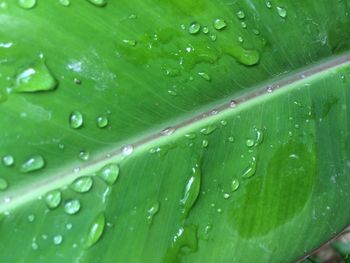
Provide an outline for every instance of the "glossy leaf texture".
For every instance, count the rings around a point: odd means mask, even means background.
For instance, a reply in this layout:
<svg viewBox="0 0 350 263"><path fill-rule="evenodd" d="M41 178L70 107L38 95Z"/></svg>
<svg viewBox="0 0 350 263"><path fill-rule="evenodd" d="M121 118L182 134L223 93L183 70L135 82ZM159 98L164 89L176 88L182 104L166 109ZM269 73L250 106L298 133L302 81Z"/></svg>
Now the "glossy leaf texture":
<svg viewBox="0 0 350 263"><path fill-rule="evenodd" d="M0 241L1 262L291 262L317 247L338 233L350 222L349 107L350 58L347 52L350 46L350 0L337 1L171 0L18 0L1 0L0 5L0 188Z"/></svg>

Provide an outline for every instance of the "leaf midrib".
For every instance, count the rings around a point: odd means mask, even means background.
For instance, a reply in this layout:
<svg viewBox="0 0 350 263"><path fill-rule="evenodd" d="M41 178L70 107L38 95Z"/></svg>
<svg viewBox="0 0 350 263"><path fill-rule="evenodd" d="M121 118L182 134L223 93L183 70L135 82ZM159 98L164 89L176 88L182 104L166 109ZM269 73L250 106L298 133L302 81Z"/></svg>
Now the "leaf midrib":
<svg viewBox="0 0 350 263"><path fill-rule="evenodd" d="M257 87L252 87L249 91L242 95L217 102L208 110L208 106L197 114L175 125L171 126L176 132L170 136L164 136L161 131L138 138L129 139L128 143L134 147L133 156L138 152L142 152L143 149L147 149L152 145L170 139L174 139L181 136L196 126L204 125L208 121L223 119L225 115L245 109L250 105L258 103L262 99L272 98L282 93L294 88L303 82L307 82L321 76L325 76L342 67L350 64L350 52L339 56L330 58L301 70L293 72L284 77L270 83L266 83L262 84ZM62 173L54 173L30 185L21 185L7 191L0 195L0 213L10 211L23 204L33 200L47 193L48 191L63 187L70 183L79 177L88 174L92 174L105 165L112 162L119 162L128 157L122 154L122 146L115 150L111 150L103 153L97 158L81 165L77 167L70 164L64 167ZM233 99L237 105L235 108L230 106ZM274 93L269 93L266 89L272 89ZM212 114L213 110L217 111L217 114Z"/></svg>

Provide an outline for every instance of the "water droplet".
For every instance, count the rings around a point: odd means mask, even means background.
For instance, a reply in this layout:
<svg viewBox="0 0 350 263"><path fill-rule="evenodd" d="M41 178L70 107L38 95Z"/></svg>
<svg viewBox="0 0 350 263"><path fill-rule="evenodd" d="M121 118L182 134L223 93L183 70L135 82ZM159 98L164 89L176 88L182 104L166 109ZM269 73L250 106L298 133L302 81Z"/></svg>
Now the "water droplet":
<svg viewBox="0 0 350 263"><path fill-rule="evenodd" d="M225 126L223 127L227 126L227 121L225 120L221 120L220 122L222 126Z"/></svg>
<svg viewBox="0 0 350 263"><path fill-rule="evenodd" d="M89 0L87 1L96 6L102 7L106 5L107 5L107 0Z"/></svg>
<svg viewBox="0 0 350 263"><path fill-rule="evenodd" d="M131 155L132 154L134 149L132 145L126 145L122 147L122 155L127 156Z"/></svg>
<svg viewBox="0 0 350 263"><path fill-rule="evenodd" d="M241 10L236 13L236 14L239 19L244 19L245 17L245 13Z"/></svg>
<svg viewBox="0 0 350 263"><path fill-rule="evenodd" d="M89 151L81 150L83 151L80 151L78 156L79 158L80 159L84 161L85 161L89 160L90 156L90 155Z"/></svg>
<svg viewBox="0 0 350 263"><path fill-rule="evenodd" d="M198 136L194 133L187 133L189 134L185 134L185 137L192 140L196 138Z"/></svg>
<svg viewBox="0 0 350 263"><path fill-rule="evenodd" d="M223 19L217 18L219 19L215 19L214 22L214 27L216 30L220 30L224 29L227 25L226 23Z"/></svg>
<svg viewBox="0 0 350 263"><path fill-rule="evenodd" d="M0 191L3 191L7 189L8 188L8 184L6 180L5 179L0 177Z"/></svg>
<svg viewBox="0 0 350 263"><path fill-rule="evenodd" d="M152 221L154 217L159 211L160 206L159 202L154 202L147 210L147 219L149 223L152 223Z"/></svg>
<svg viewBox="0 0 350 263"><path fill-rule="evenodd" d="M135 47L137 45L137 41L135 40L128 39L124 39L123 42L124 43L132 47Z"/></svg>
<svg viewBox="0 0 350 263"><path fill-rule="evenodd" d="M78 111L73 111L70 116L69 119L70 126L75 129L77 129L81 127L82 127L84 120L82 113L81 113Z"/></svg>
<svg viewBox="0 0 350 263"><path fill-rule="evenodd" d="M53 241L54 245L59 245L63 242L63 238L62 235L56 235L53 237Z"/></svg>
<svg viewBox="0 0 350 263"><path fill-rule="evenodd" d="M66 229L69 230L71 230L73 226L71 223L67 223L66 225Z"/></svg>
<svg viewBox="0 0 350 263"><path fill-rule="evenodd" d="M264 134L262 130L256 128L254 129L256 133L255 146L258 146L263 142L264 138Z"/></svg>
<svg viewBox="0 0 350 263"><path fill-rule="evenodd" d="M192 174L188 181L187 182L183 198L179 201L182 207L182 212L184 215L186 217L195 203L198 197L200 192L201 178L201 173L200 168L198 164L196 164L192 169Z"/></svg>
<svg viewBox="0 0 350 263"><path fill-rule="evenodd" d="M70 0L59 0L59 3L64 6L69 6L70 4Z"/></svg>
<svg viewBox="0 0 350 263"><path fill-rule="evenodd" d="M108 117L106 116L98 116L96 122L97 122L97 126L100 128L104 128L108 126L109 122Z"/></svg>
<svg viewBox="0 0 350 263"><path fill-rule="evenodd" d="M217 37L215 34L212 34L209 36L210 38L213 42L216 41Z"/></svg>
<svg viewBox="0 0 350 263"><path fill-rule="evenodd" d="M74 80L73 80L75 84L79 85L83 83L82 82L80 79L74 78Z"/></svg>
<svg viewBox="0 0 350 263"><path fill-rule="evenodd" d="M270 9L271 7L272 9L272 5L271 1L266 1L266 7Z"/></svg>
<svg viewBox="0 0 350 263"><path fill-rule="evenodd" d="M231 100L230 103L230 107L233 108L237 107L237 102L235 100Z"/></svg>
<svg viewBox="0 0 350 263"><path fill-rule="evenodd" d="M198 75L202 77L204 79L208 81L211 81L211 78L209 74L205 72L198 72Z"/></svg>
<svg viewBox="0 0 350 263"><path fill-rule="evenodd" d="M231 183L231 191L233 192L237 191L240 185L240 184L239 180L235 177L234 177Z"/></svg>
<svg viewBox="0 0 350 263"><path fill-rule="evenodd" d="M169 136L173 134L175 132L175 128L172 128L171 127L164 129L161 133L161 135Z"/></svg>
<svg viewBox="0 0 350 263"><path fill-rule="evenodd" d="M209 28L206 26L205 25L202 29L202 31L204 34L208 34L209 32Z"/></svg>
<svg viewBox="0 0 350 263"><path fill-rule="evenodd" d="M228 138L229 142L233 143L235 140L233 136L229 136Z"/></svg>
<svg viewBox="0 0 350 263"><path fill-rule="evenodd" d="M208 135L213 133L217 128L217 126L215 125L210 125L200 130L201 133L205 135Z"/></svg>
<svg viewBox="0 0 350 263"><path fill-rule="evenodd" d="M6 165L4 166L9 167L13 165L14 163L14 157L11 155L6 155L2 157L2 161L3 165Z"/></svg>
<svg viewBox="0 0 350 263"><path fill-rule="evenodd" d="M201 25L199 23L195 22L193 22L189 27L188 31L189 33L195 35L193 34L197 34L200 30L201 29Z"/></svg>
<svg viewBox="0 0 350 263"><path fill-rule="evenodd" d="M256 158L254 157L252 157L249 163L249 165L244 171L242 175L242 179L243 178L247 179L250 178L255 175L256 171Z"/></svg>
<svg viewBox="0 0 350 263"><path fill-rule="evenodd" d="M247 139L246 141L246 145L247 147L251 147L254 146L254 140L250 139Z"/></svg>
<svg viewBox="0 0 350 263"><path fill-rule="evenodd" d="M22 71L16 76L15 83L12 89L16 92L22 92L26 93L27 92L32 93L30 92L48 91L56 89L58 83L49 70L43 61L40 60Z"/></svg>
<svg viewBox="0 0 350 263"><path fill-rule="evenodd" d="M247 28L247 24L245 22L241 22L241 26L244 30L245 29Z"/></svg>
<svg viewBox="0 0 350 263"><path fill-rule="evenodd" d="M28 173L42 169L45 165L45 161L43 157L40 155L35 155L31 157L22 164L20 170L23 173Z"/></svg>
<svg viewBox="0 0 350 263"><path fill-rule="evenodd" d="M207 148L209 144L208 139L207 141L206 139L202 141L202 146L203 148Z"/></svg>
<svg viewBox="0 0 350 263"><path fill-rule="evenodd" d="M285 8L283 7L281 7L277 6L276 8L279 16L284 19L287 17L287 12Z"/></svg>
<svg viewBox="0 0 350 263"><path fill-rule="evenodd" d="M224 199L229 199L230 198L230 194L226 193L224 193Z"/></svg>
<svg viewBox="0 0 350 263"><path fill-rule="evenodd" d="M35 218L36 217L32 214L31 214L29 215L28 216L28 221L31 222L29 223L34 222Z"/></svg>
<svg viewBox="0 0 350 263"><path fill-rule="evenodd" d="M92 188L93 182L92 178L89 176L85 176L77 179L72 183L71 188L75 191L80 193L84 193L89 191Z"/></svg>
<svg viewBox="0 0 350 263"><path fill-rule="evenodd" d="M39 248L38 244L34 241L33 241L31 245L32 249L34 250L38 250Z"/></svg>
<svg viewBox="0 0 350 263"><path fill-rule="evenodd" d="M29 9L33 8L36 4L36 0L18 0L18 2L19 6L25 9Z"/></svg>
<svg viewBox="0 0 350 263"><path fill-rule="evenodd" d="M116 181L117 180L119 175L120 169L119 165L115 163L112 163L105 166L98 172L98 176L104 180L104 181L110 185L113 185Z"/></svg>
<svg viewBox="0 0 350 263"><path fill-rule="evenodd" d="M58 190L54 190L49 192L45 195L45 201L48 207L51 209L57 208L61 202L61 192Z"/></svg>
<svg viewBox="0 0 350 263"><path fill-rule="evenodd" d="M85 244L87 248L92 246L98 242L102 235L105 227L105 224L106 222L104 213L100 212L102 213L98 214L91 225L89 232L86 239L86 243Z"/></svg>
<svg viewBox="0 0 350 263"><path fill-rule="evenodd" d="M72 215L78 213L80 209L81 205L80 206L80 201L76 199L72 199L74 200L70 200L67 202L66 203L64 207L64 211L68 214Z"/></svg>

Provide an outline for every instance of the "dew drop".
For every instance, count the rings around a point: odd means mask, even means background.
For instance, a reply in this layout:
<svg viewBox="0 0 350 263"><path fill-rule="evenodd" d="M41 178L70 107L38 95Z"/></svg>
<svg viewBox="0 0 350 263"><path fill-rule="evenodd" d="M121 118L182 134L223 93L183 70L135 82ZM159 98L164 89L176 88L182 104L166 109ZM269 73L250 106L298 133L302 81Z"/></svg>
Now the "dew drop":
<svg viewBox="0 0 350 263"><path fill-rule="evenodd" d="M278 7L276 7L278 15L282 18L285 19L287 16L287 12L285 8L283 7L276 6Z"/></svg>
<svg viewBox="0 0 350 263"><path fill-rule="evenodd" d="M36 4L36 0L18 0L18 3L20 7L25 9L29 9L33 8Z"/></svg>
<svg viewBox="0 0 350 263"><path fill-rule="evenodd" d="M76 129L80 128L81 127L82 127L84 120L82 113L81 113L78 111L73 111L70 116L69 119L69 121L71 128Z"/></svg>
<svg viewBox="0 0 350 263"><path fill-rule="evenodd" d="M247 28L247 24L245 22L241 22L241 26L244 30L245 29Z"/></svg>
<svg viewBox="0 0 350 263"><path fill-rule="evenodd" d="M204 34L208 34L209 32L209 28L206 26L205 25L202 29L202 31Z"/></svg>
<svg viewBox="0 0 350 263"><path fill-rule="evenodd" d="M49 70L43 61L40 60L29 67L20 72L16 77L15 82L13 89L15 92L26 93L38 92L43 91L48 91L56 89L58 83Z"/></svg>
<svg viewBox="0 0 350 263"><path fill-rule="evenodd" d="M189 133L184 135L186 136L185 137L191 140L195 139L197 136L195 133Z"/></svg>
<svg viewBox="0 0 350 263"><path fill-rule="evenodd" d="M209 74L205 72L198 72L198 75L202 77L203 79L207 81L211 81L211 78Z"/></svg>
<svg viewBox="0 0 350 263"><path fill-rule="evenodd" d="M233 192L237 191L240 185L240 184L239 180L235 177L234 177L231 183L231 191Z"/></svg>
<svg viewBox="0 0 350 263"><path fill-rule="evenodd" d="M233 136L229 136L228 139L229 142L233 143L235 140Z"/></svg>
<svg viewBox="0 0 350 263"><path fill-rule="evenodd" d="M244 19L245 17L245 13L241 10L236 13L236 14L239 19Z"/></svg>
<svg viewBox="0 0 350 263"><path fill-rule="evenodd" d="M104 128L108 126L109 122L108 117L106 116L102 116L102 115L98 117L97 118L96 122L98 127L100 128Z"/></svg>
<svg viewBox="0 0 350 263"><path fill-rule="evenodd" d="M56 235L53 237L53 241L54 245L59 245L63 242L63 238L62 235Z"/></svg>
<svg viewBox="0 0 350 263"><path fill-rule="evenodd" d="M235 100L231 100L230 103L230 107L233 108L237 107L237 102Z"/></svg>
<svg viewBox="0 0 350 263"><path fill-rule="evenodd" d="M71 230L73 226L71 223L67 223L66 225L66 229L69 230Z"/></svg>
<svg viewBox="0 0 350 263"><path fill-rule="evenodd" d="M47 206L51 209L57 208L60 205L61 201L61 196L62 196L60 191L58 190L54 190L49 192L45 195L45 201Z"/></svg>
<svg viewBox="0 0 350 263"><path fill-rule="evenodd" d="M161 135L168 136L172 135L175 131L175 128L170 127L165 129L161 132Z"/></svg>
<svg viewBox="0 0 350 263"><path fill-rule="evenodd" d="M159 202L154 202L147 210L147 219L149 223L152 223L152 221L154 217L159 211L160 206Z"/></svg>
<svg viewBox="0 0 350 263"><path fill-rule="evenodd" d="M183 198L180 200L180 204L182 207L182 214L186 217L195 203L198 197L200 192L201 178L201 173L200 168L198 164L196 164L192 169L192 174L188 181L187 182Z"/></svg>
<svg viewBox="0 0 350 263"><path fill-rule="evenodd" d="M75 191L80 193L84 193L89 191L92 187L93 185L93 181L91 177L89 176L85 176L77 179L72 183L71 188Z"/></svg>
<svg viewBox="0 0 350 263"><path fill-rule="evenodd" d="M35 155L31 157L22 164L20 170L23 173L28 173L42 169L45 165L45 161L43 157L40 155Z"/></svg>
<svg viewBox="0 0 350 263"><path fill-rule="evenodd" d="M217 128L217 126L215 125L210 125L200 130L201 133L205 135L208 135L213 133Z"/></svg>
<svg viewBox="0 0 350 263"><path fill-rule="evenodd" d="M80 151L78 155L79 159L83 160L81 161L85 161L89 160L90 156L90 155L89 151L81 150L83 151Z"/></svg>
<svg viewBox="0 0 350 263"><path fill-rule="evenodd" d="M38 244L34 241L33 241L31 245L32 249L34 250L38 250L39 248Z"/></svg>
<svg viewBox="0 0 350 263"><path fill-rule="evenodd" d="M247 179L253 177L255 175L256 171L256 158L254 157L252 157L249 163L249 165L244 171L242 175L242 179L243 178Z"/></svg>
<svg viewBox="0 0 350 263"><path fill-rule="evenodd" d="M202 141L202 146L203 148L207 148L209 144L208 139L207 141L206 139Z"/></svg>
<svg viewBox="0 0 350 263"><path fill-rule="evenodd" d="M195 22L193 22L189 27L188 32L193 35L199 33L200 29L201 29L201 25L199 23Z"/></svg>
<svg viewBox="0 0 350 263"><path fill-rule="evenodd" d="M98 172L98 176L104 180L107 184L112 185L115 183L119 176L120 170L120 169L119 165L115 163L110 163L112 164L108 164L105 166Z"/></svg>
<svg viewBox="0 0 350 263"><path fill-rule="evenodd" d="M122 155L127 156L131 155L132 154L134 149L132 145L126 145L122 147Z"/></svg>
<svg viewBox="0 0 350 263"><path fill-rule="evenodd" d="M266 1L266 7L270 9L272 8L272 5L271 1Z"/></svg>
<svg viewBox="0 0 350 263"><path fill-rule="evenodd" d="M79 200L75 199L67 201L64 207L64 211L68 214L72 215L78 213L81 207L80 202Z"/></svg>
<svg viewBox="0 0 350 263"><path fill-rule="evenodd" d="M214 22L214 27L216 30L220 30L224 29L227 25L226 23L223 19L217 18L219 19L215 19Z"/></svg>
<svg viewBox="0 0 350 263"><path fill-rule="evenodd" d="M249 148L254 146L254 140L250 139L247 139L246 142L246 146L249 147Z"/></svg>
<svg viewBox="0 0 350 263"><path fill-rule="evenodd" d="M63 6L69 6L70 4L70 0L59 0L59 3Z"/></svg>
<svg viewBox="0 0 350 263"><path fill-rule="evenodd" d="M9 167L13 165L14 163L14 157L11 155L6 155L2 157L2 162L4 166Z"/></svg>
<svg viewBox="0 0 350 263"><path fill-rule="evenodd" d="M36 217L32 214L28 215L28 220L30 223L34 222L35 218Z"/></svg>
<svg viewBox="0 0 350 263"><path fill-rule="evenodd" d="M107 5L107 0L87 0L87 1L96 6L102 7L106 5Z"/></svg>
<svg viewBox="0 0 350 263"><path fill-rule="evenodd" d="M8 183L5 179L0 177L0 191L3 191L7 189L8 187Z"/></svg>
<svg viewBox="0 0 350 263"><path fill-rule="evenodd" d="M137 41L135 40L128 39L124 39L123 42L124 43L128 45L128 46L135 47L137 45Z"/></svg>
<svg viewBox="0 0 350 263"><path fill-rule="evenodd" d="M101 212L101 213L97 215L93 221L93 222L90 227L90 229L87 236L85 245L88 248L92 246L98 242L102 235L105 227L106 221L105 216L103 212Z"/></svg>

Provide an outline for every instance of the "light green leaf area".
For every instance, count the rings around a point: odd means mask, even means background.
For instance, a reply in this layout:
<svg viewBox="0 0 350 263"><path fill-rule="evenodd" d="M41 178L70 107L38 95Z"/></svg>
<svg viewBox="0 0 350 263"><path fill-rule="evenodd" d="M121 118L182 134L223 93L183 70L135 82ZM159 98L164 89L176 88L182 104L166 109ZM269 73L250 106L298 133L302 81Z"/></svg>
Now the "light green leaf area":
<svg viewBox="0 0 350 263"><path fill-rule="evenodd" d="M350 185L349 105L350 91L350 20L350 1L184 0L50 0L1 0L0 5L0 242L1 262L291 262L316 248L344 229L350 221L349 189Z"/></svg>

